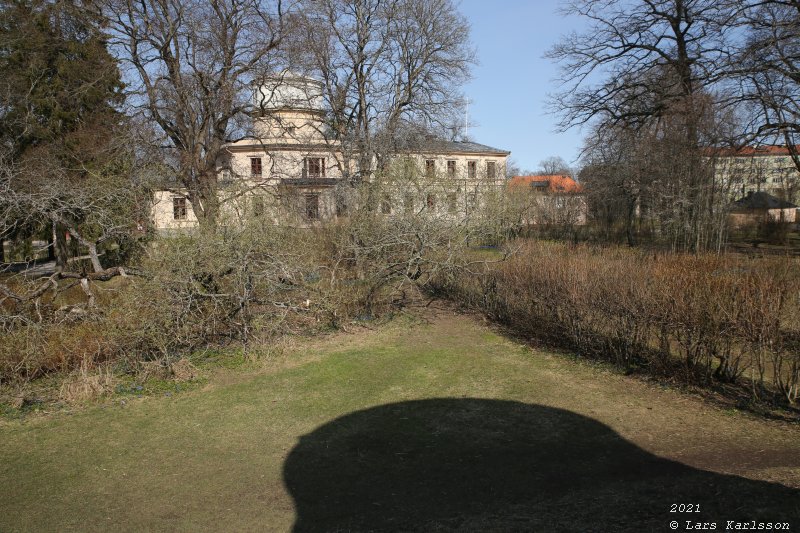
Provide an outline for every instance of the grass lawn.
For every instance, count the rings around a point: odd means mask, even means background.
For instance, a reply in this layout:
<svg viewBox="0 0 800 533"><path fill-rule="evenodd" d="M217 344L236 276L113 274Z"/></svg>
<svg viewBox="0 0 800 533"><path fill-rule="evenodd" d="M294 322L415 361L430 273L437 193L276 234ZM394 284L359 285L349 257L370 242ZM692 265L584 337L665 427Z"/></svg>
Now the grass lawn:
<svg viewBox="0 0 800 533"><path fill-rule="evenodd" d="M175 395L113 401L75 411L0 423L0 531L288 531L575 531L669 531L669 521L713 522L723 531L728 520L780 521L800 530L800 427L715 408L698 399L563 356L540 352L502 337L476 318L438 309L420 318L402 317L378 329L307 342L294 353L266 363L262 369L212 372L205 386ZM669 513L672 504L699 504L699 513Z"/></svg>

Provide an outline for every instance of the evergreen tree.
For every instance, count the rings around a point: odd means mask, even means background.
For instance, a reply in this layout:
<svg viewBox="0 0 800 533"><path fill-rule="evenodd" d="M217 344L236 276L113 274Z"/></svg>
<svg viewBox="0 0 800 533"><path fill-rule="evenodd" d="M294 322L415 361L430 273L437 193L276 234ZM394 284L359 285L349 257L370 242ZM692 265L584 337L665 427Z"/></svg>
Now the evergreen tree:
<svg viewBox="0 0 800 533"><path fill-rule="evenodd" d="M12 155L19 156L30 148L48 144L61 144L65 148L74 150L85 138L85 129L111 128L119 119L117 110L123 99L121 81L117 64L106 48L106 36L101 32L100 16L79 2L35 0L0 0L0 70L4 77L0 81L3 115L0 124L0 135Z"/></svg>
<svg viewBox="0 0 800 533"><path fill-rule="evenodd" d="M111 166L117 164L118 147L114 145L115 131L124 119L118 109L123 101L123 87L116 61L107 49L100 13L80 1L56 0L0 0L0 156L2 163L13 170L5 173L17 205L5 210L0 237L29 236L37 230L42 232L54 223L57 238L54 247L60 268L66 265L66 225L77 226L87 215L74 197L74 192L95 186L94 181L107 176ZM37 198L39 203L19 202L20 198ZM17 210L16 217L9 217L15 206Z"/></svg>

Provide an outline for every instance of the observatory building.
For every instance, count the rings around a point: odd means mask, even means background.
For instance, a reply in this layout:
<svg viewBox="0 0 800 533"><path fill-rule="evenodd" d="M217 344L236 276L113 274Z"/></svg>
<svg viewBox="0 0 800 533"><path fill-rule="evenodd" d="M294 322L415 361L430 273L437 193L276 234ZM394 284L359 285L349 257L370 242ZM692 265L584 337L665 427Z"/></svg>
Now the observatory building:
<svg viewBox="0 0 800 533"><path fill-rule="evenodd" d="M239 140L228 143L218 163L221 214L227 218L254 216L268 217L277 223L290 222L307 225L347 215L347 200L342 191L357 164L358 154L345 154L342 146L329 131L322 83L288 71L267 80L254 91L254 111L250 131ZM439 175L447 190L440 187L437 194L431 190L398 190L381 201L381 212L389 214L414 206L450 213L464 213L478 202L481 190L503 187L507 160L510 152L471 142L453 142L426 135L394 141L390 158L416 168L421 175L432 179ZM152 214L155 230L166 233L196 227L197 221L187 196L177 187L155 193Z"/></svg>

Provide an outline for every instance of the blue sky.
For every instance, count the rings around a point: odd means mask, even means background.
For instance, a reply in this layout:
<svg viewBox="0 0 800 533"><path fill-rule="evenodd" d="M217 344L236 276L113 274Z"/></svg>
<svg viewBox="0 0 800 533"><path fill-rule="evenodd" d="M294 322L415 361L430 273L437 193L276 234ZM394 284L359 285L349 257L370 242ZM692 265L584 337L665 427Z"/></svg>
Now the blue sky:
<svg viewBox="0 0 800 533"><path fill-rule="evenodd" d="M475 123L468 132L475 141L513 152L511 156L522 169L535 170L541 160L551 156L561 156L572 166L579 154L582 136L578 128L559 134L555 132L557 118L548 114L546 95L558 91L558 66L541 56L563 35L579 27L582 21L557 15L559 0L498 0L494 2L483 0L461 0L461 11L470 22L472 40L477 49L479 64L473 71L474 79L464 87L465 94L471 101L469 108L470 121Z"/></svg>

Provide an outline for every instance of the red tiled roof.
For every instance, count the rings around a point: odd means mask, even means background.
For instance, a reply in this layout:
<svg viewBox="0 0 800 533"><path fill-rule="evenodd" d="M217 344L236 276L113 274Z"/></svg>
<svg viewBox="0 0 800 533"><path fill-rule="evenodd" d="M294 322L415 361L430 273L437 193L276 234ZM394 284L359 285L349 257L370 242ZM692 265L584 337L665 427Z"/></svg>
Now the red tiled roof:
<svg viewBox="0 0 800 533"><path fill-rule="evenodd" d="M546 184L547 192L554 193L583 193L583 186L567 175L529 175L527 176L515 176L509 181L508 188L527 187L534 187L534 183Z"/></svg>
<svg viewBox="0 0 800 533"><path fill-rule="evenodd" d="M710 148L706 149L707 155L748 157L753 156L790 156L788 147L785 145L764 145L762 146L745 146L737 149L729 148ZM797 152L800 152L800 144L795 147Z"/></svg>

